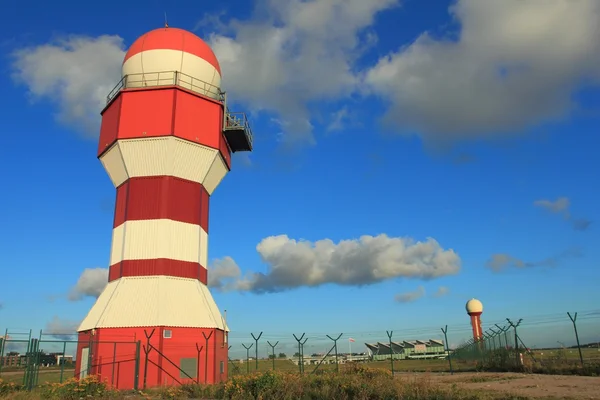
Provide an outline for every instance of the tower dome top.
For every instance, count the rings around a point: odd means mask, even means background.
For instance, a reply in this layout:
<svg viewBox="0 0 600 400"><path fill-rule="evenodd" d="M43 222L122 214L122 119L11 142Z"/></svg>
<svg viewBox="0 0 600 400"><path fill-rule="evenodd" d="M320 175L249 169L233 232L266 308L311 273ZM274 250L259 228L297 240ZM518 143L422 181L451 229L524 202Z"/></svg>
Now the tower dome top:
<svg viewBox="0 0 600 400"><path fill-rule="evenodd" d="M207 43L199 37L193 33L183 29L168 27L162 27L148 32L139 37L130 47L125 56L123 63L127 62L130 58L140 53L155 50L173 50L192 55L204 60L211 65L221 74L220 66L214 53ZM146 71L149 72L159 72L157 71Z"/></svg>
<svg viewBox="0 0 600 400"><path fill-rule="evenodd" d="M466 310L468 314L477 313L482 313L483 311L483 307L482 302L474 298L473 298L466 303Z"/></svg>
<svg viewBox="0 0 600 400"><path fill-rule="evenodd" d="M175 85L211 98L217 100L221 99L221 70L217 59L209 45L196 35L183 29L165 27L152 30L139 37L131 46L125 56L122 67L122 78L128 77L124 81L127 88L143 88Z"/></svg>

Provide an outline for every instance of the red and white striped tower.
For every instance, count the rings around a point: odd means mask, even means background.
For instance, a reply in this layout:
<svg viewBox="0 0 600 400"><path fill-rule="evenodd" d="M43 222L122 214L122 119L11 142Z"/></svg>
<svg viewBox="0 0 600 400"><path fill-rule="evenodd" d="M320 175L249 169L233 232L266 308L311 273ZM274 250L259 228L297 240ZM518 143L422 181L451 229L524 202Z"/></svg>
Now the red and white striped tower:
<svg viewBox="0 0 600 400"><path fill-rule="evenodd" d="M231 167L231 152L252 150L252 136L244 114L228 113L225 94L220 90L221 74L219 63L209 46L194 34L180 29L165 27L148 32L136 40L126 53L122 68L122 80L109 95L102 116L98 156L116 188L116 199L108 284L79 327L76 375L97 374L119 388L133 388L187 382L214 383L226 379L228 354L227 336L228 328L207 286L209 198Z"/></svg>
<svg viewBox="0 0 600 400"><path fill-rule="evenodd" d="M483 307L482 303L478 300L474 298L466 302L466 311L470 317L473 335L473 338L476 342L481 340L483 337L481 322L481 315L483 311Z"/></svg>

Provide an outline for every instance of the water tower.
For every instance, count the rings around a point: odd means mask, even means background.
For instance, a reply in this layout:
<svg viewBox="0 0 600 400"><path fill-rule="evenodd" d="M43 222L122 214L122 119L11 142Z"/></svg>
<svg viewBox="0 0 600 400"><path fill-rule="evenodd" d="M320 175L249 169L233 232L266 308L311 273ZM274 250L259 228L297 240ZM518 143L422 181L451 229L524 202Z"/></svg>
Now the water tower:
<svg viewBox="0 0 600 400"><path fill-rule="evenodd" d="M209 199L231 167L231 153L252 150L252 135L244 113L229 113L225 94L221 89L221 68L211 48L196 35L181 29L166 27L145 33L133 43L124 57L121 82L108 94L106 107L102 111L98 157L116 189L116 197L108 284L79 327L76 376L96 374L117 388L127 389L192 382L215 383L227 378L228 350L227 337L228 327L207 286Z"/></svg>

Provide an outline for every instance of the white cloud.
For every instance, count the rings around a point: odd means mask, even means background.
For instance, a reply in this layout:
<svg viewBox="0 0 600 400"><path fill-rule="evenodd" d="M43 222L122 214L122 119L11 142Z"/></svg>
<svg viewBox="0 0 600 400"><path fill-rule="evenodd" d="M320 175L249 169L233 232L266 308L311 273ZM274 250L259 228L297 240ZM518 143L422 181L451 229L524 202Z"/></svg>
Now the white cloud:
<svg viewBox="0 0 600 400"><path fill-rule="evenodd" d="M101 294L108 282L108 268L86 268L80 276L75 286L71 290L68 296L69 300L75 301L83 299L85 297L94 297L96 298Z"/></svg>
<svg viewBox="0 0 600 400"><path fill-rule="evenodd" d="M212 289L223 291L227 291L235 289L235 282L241 277L241 270L235 261L231 257L227 256L223 258L214 260L208 269L208 286Z"/></svg>
<svg viewBox="0 0 600 400"><path fill-rule="evenodd" d="M416 290L408 292L397 294L395 297L395 301L401 303L406 303L413 302L421 298L425 295L425 290L423 286L419 286Z"/></svg>
<svg viewBox="0 0 600 400"><path fill-rule="evenodd" d="M506 253L499 253L493 254L485 265L494 272L501 272L511 268L520 269L536 267L545 267L550 268L555 267L564 260L581 257L582 253L581 249L577 247L573 247L555 255L536 262L526 261Z"/></svg>
<svg viewBox="0 0 600 400"><path fill-rule="evenodd" d="M587 218L576 218L571 215L570 208L570 200L566 197L560 197L553 201L547 199L543 199L534 201L534 206L539 207L545 209L550 212L556 214L561 214L565 220L567 220L571 225L573 229L580 231L584 231L588 229L593 222Z"/></svg>
<svg viewBox="0 0 600 400"><path fill-rule="evenodd" d="M267 265L267 273L253 272L242 278L239 267L230 259L226 262L225 272L217 273L220 280L217 286L224 290L238 290L258 293L279 292L304 286L315 287L327 284L350 285L358 286L372 284L395 278L431 279L459 273L461 261L459 257L452 249L444 250L435 239L430 238L423 242L416 242L409 238L388 237L385 233L377 236L364 235L357 239L343 240L335 244L331 239L325 239L314 242L290 239L287 235L272 236L264 239L257 245L257 250L263 260Z"/></svg>
<svg viewBox="0 0 600 400"><path fill-rule="evenodd" d="M443 297L449 294L450 293L450 289L448 287L444 286L440 286L433 296L437 298Z"/></svg>
<svg viewBox="0 0 600 400"><path fill-rule="evenodd" d="M27 87L32 100L45 99L57 106L57 117L58 121L90 137L96 137L99 133L100 112L106 103L106 97L120 79L121 64L125 53L123 39L118 36L103 35L98 37L72 36L52 43L21 49L13 53L13 77L16 82Z"/></svg>
<svg viewBox="0 0 600 400"><path fill-rule="evenodd" d="M72 339L76 332L80 322L76 321L68 320L59 318L58 316L54 316L51 321L47 322L45 329L43 329L43 333L54 337L61 340L68 340Z"/></svg>
<svg viewBox="0 0 600 400"><path fill-rule="evenodd" d="M534 206L543 208L553 213L566 212L568 216L568 211L570 204L569 199L565 197L561 197L553 201L545 199L539 200L534 201Z"/></svg>
<svg viewBox="0 0 600 400"><path fill-rule="evenodd" d="M436 40L425 32L412 43L381 59L366 75L366 81L373 91L388 98L391 104L387 114L387 121L413 128L429 143L442 144L458 139L480 137L519 131L543 121L549 121L566 116L573 106L572 94L587 78L596 82L600 76L597 66L600 61L600 31L597 27L600 19L600 2L593 0L566 1L562 0L530 1L516 0L459 0L451 9L451 13L461 26L458 41Z"/></svg>
<svg viewBox="0 0 600 400"><path fill-rule="evenodd" d="M285 143L314 143L309 105L312 101L336 99L352 94L360 82L355 69L355 61L376 39L374 33L366 30L372 25L376 14L397 4L398 0L267 0L259 2L254 17L246 21L234 20L226 25L220 24L221 33L213 34L209 41L219 60L223 71L224 84L234 100L243 102L255 110L267 110L276 112L285 132L283 139Z"/></svg>

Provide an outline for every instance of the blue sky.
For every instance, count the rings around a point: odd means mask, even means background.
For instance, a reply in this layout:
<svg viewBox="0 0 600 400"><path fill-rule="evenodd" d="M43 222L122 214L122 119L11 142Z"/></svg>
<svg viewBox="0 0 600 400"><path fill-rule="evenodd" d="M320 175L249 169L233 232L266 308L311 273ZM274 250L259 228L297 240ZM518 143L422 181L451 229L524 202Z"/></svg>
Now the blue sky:
<svg viewBox="0 0 600 400"><path fill-rule="evenodd" d="M446 1L341 0L232 2L214 5L191 2L105 2L101 8L70 1L53 4L9 0L15 7L4 20L0 82L5 140L0 152L6 194L1 196L3 259L0 328L72 331L93 303L97 279L79 291L80 301L68 298L85 269L107 268L115 190L95 155L102 98L118 82L123 52L139 35L162 25L166 10L170 26L193 30L210 43L221 62L224 86L233 101L232 108L251 113L256 149L251 155L235 155L233 168L211 198L209 254L212 278L227 290L212 291L221 310L226 308L234 342L264 330L264 339L288 341L293 333L309 332L315 350L326 345L325 334L343 333L360 341L385 340L385 330L395 330L398 339L440 336L439 327L449 324L451 344L468 337L469 323L463 305L472 296L484 302L484 324L522 317L524 338L539 345L574 341L566 311L580 311L582 341L598 341L599 218L600 162L596 157L598 144L600 38L594 28L600 14L597 2ZM314 280L304 274L281 291L281 277L299 267L328 270L327 278ZM279 278L269 273L271 265L279 268ZM354 273L352 280L341 272L345 267ZM370 243L363 235L377 237L378 243Z"/></svg>

